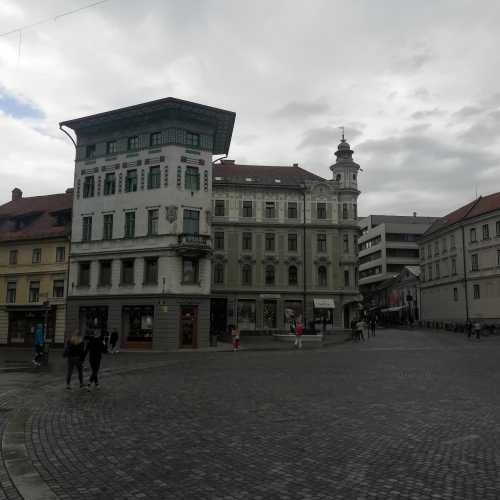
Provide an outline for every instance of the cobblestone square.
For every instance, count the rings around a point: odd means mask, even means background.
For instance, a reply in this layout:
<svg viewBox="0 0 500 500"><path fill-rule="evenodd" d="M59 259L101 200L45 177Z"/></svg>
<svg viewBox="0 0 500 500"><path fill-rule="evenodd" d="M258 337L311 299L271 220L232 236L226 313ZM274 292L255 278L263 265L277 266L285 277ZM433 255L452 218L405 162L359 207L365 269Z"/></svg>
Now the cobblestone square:
<svg viewBox="0 0 500 500"><path fill-rule="evenodd" d="M101 389L65 391L62 377L55 383L54 373L31 391L26 377L26 388L4 396L6 411L0 412L4 463L9 463L9 428L19 431L25 452L24 462L47 487L46 495L32 498L85 499L208 499L212 500L373 499L500 499L499 438L500 338L492 337L470 342L460 334L444 332L383 330L367 341L298 351L288 349L252 350L249 344L240 352L189 352L143 356L134 369L133 354L119 354L130 359L122 368L103 371ZM3 488L0 498L21 499L14 486L23 476L14 477L3 466L0 477ZM117 364L115 359L104 358L104 368Z"/></svg>

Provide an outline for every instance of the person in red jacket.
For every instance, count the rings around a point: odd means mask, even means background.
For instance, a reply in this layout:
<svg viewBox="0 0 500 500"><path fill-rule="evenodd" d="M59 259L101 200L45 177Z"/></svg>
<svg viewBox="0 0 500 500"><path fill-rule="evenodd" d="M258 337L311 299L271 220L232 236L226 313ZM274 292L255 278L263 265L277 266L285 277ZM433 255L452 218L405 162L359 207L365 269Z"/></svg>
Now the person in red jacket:
<svg viewBox="0 0 500 500"><path fill-rule="evenodd" d="M295 344L294 344L297 349L301 349L302 345L302 336L304 328L304 327L300 320L298 320L295 325Z"/></svg>
<svg viewBox="0 0 500 500"><path fill-rule="evenodd" d="M234 325L231 331L232 341L233 347L233 351L236 351L240 349L240 330L237 325Z"/></svg>

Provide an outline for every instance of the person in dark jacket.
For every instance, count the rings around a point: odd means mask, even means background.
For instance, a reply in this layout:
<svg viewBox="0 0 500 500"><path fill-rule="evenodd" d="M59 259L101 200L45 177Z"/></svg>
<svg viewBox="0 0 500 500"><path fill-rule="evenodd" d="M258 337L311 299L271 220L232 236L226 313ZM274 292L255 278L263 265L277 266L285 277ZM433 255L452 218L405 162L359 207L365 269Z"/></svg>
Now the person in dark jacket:
<svg viewBox="0 0 500 500"><path fill-rule="evenodd" d="M100 366L102 355L106 350L106 346L102 336L99 336L96 332L89 340L86 348L84 358L88 353L89 357L89 362L92 372L89 380L88 387L91 387L92 382L94 382L96 388L99 386L98 378L98 374Z"/></svg>
<svg viewBox="0 0 500 500"><path fill-rule="evenodd" d="M118 337L118 332L116 328L114 328L111 333L110 340L110 351L113 355L116 351L116 345L118 341L119 335Z"/></svg>
<svg viewBox="0 0 500 500"><path fill-rule="evenodd" d="M73 370L76 366L78 372L78 376L80 384L80 388L84 387L83 380L83 361L85 353L84 346L82 339L79 335L73 335L67 342L64 351L64 355L68 360L66 381L67 383L67 389L71 389L71 381Z"/></svg>

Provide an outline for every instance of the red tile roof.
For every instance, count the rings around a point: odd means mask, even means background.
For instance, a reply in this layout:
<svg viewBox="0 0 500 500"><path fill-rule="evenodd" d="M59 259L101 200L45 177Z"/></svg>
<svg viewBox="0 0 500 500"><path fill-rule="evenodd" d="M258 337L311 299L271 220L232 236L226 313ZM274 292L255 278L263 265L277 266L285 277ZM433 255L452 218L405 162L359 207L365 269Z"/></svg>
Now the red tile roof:
<svg viewBox="0 0 500 500"><path fill-rule="evenodd" d="M424 235L428 235L446 227L461 221L470 219L496 210L500 210L500 192L482 197L482 196L441 218L436 220L424 234Z"/></svg>
<svg viewBox="0 0 500 500"><path fill-rule="evenodd" d="M32 240L33 239L63 237L69 234L70 230L70 223L65 225L56 225L56 212L67 211L71 213L73 198L73 192L31 197L24 197L17 200L13 200L1 206L0 207L0 241ZM20 219L26 219L26 225L20 229L16 229L16 221Z"/></svg>
<svg viewBox="0 0 500 500"><path fill-rule="evenodd" d="M319 181L326 180L319 176L297 166L276 166L254 165L244 165L233 163L227 163L223 161L223 164L214 164L213 175L214 183L223 182L247 182L246 179L251 178L254 184L269 184L276 185L275 179L280 179L280 184L289 185L301 185L306 180ZM221 176L221 180L216 178Z"/></svg>

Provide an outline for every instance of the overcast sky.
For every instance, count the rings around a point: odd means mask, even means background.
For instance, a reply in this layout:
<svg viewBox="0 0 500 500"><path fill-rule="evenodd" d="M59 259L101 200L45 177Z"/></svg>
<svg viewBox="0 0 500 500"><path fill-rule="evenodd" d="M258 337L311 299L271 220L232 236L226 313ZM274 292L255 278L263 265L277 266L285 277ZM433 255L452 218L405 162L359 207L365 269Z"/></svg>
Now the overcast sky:
<svg viewBox="0 0 500 500"><path fill-rule="evenodd" d="M169 96L232 110L238 114L229 156L241 163L284 165L295 163L329 179L341 124L361 166L359 209L361 215L376 213L442 215L470 201L476 195L500 191L500 29L499 1L423 0L284 1L192 0L110 0L103 5L23 31L21 47L18 33L0 38L0 202L9 201L11 188L18 186L28 195L60 192L73 184L74 150L68 139L57 129L60 121ZM0 33L91 3L87 0L0 0Z"/></svg>

